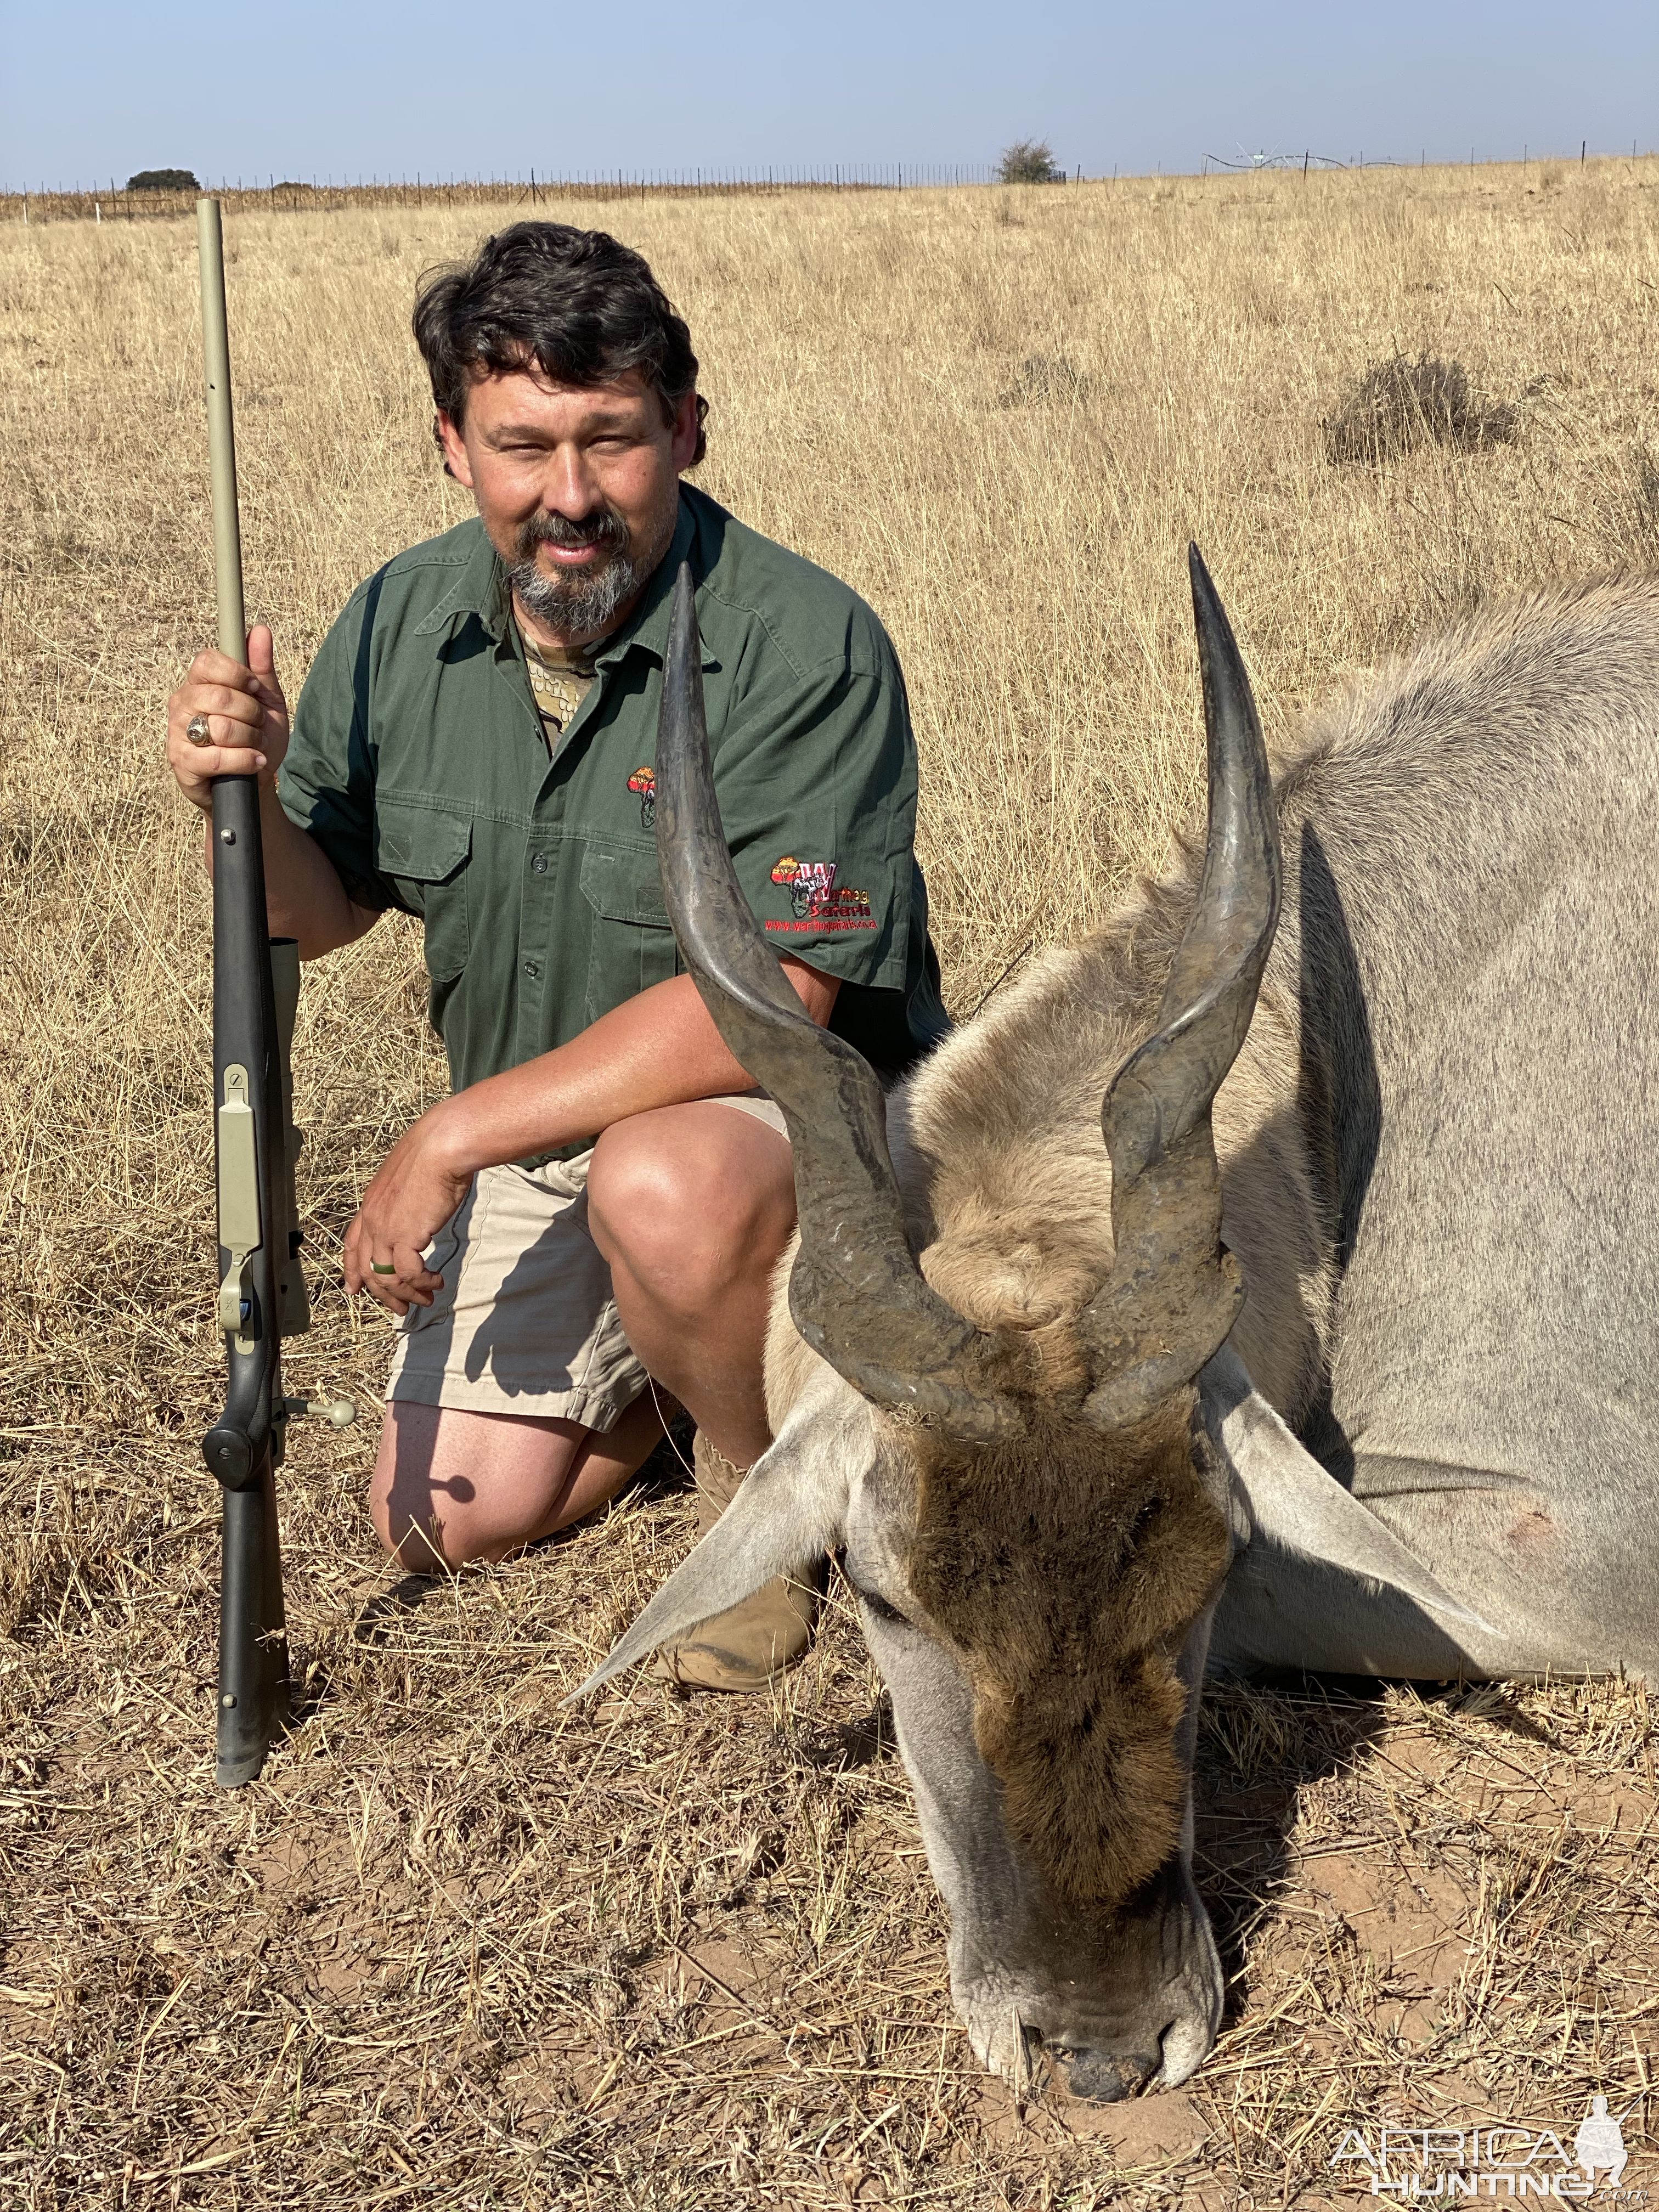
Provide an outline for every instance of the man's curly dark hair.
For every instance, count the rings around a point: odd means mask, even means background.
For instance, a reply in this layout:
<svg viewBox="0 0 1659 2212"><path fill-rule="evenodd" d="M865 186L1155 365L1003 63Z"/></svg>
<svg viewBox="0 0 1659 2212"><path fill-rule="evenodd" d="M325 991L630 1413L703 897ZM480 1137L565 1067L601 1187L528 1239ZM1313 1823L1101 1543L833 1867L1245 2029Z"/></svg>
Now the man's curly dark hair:
<svg viewBox="0 0 1659 2212"><path fill-rule="evenodd" d="M585 388L614 381L636 370L654 390L671 423L687 395L695 392L698 367L688 330L641 256L606 234L552 222L526 221L488 238L470 261L430 270L420 280L413 317L414 335L428 369L435 407L461 428L471 381L479 372L501 373L533 367L559 382ZM697 397L698 441L690 466L704 458L707 404Z"/></svg>

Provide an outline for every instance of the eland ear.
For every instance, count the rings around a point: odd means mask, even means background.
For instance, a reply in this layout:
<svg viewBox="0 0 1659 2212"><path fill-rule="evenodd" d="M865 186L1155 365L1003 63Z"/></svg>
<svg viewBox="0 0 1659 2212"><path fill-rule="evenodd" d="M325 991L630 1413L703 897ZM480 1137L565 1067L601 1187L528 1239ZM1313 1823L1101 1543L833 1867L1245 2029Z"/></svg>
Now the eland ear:
<svg viewBox="0 0 1659 2212"><path fill-rule="evenodd" d="M1230 1462L1232 1479L1248 1515L1249 1532L1243 1541L1261 1540L1376 1583L1389 1586L1443 1619L1491 1634L1490 1625L1451 1595L1397 1536L1308 1452L1255 1387L1239 1355L1227 1344L1207 1363L1200 1377L1205 1422Z"/></svg>
<svg viewBox="0 0 1659 2212"><path fill-rule="evenodd" d="M574 1704L665 1644L741 1602L780 1573L798 1573L842 1540L857 1460L848 1452L853 1419L860 1417L866 1443L870 1435L867 1408L848 1389L852 1404L828 1418L810 1391L786 1422L777 1439L745 1476L731 1504L681 1566L665 1583L602 1663L563 1703Z"/></svg>

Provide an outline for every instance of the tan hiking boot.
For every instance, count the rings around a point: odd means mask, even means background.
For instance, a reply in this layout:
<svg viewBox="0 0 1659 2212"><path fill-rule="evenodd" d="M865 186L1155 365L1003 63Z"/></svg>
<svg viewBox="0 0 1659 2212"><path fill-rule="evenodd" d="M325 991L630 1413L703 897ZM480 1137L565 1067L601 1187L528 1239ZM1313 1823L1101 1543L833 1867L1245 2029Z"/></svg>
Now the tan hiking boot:
<svg viewBox="0 0 1659 2212"><path fill-rule="evenodd" d="M776 1577L737 1606L699 1625L659 1650L655 1667L659 1676L683 1686L741 1692L763 1692L807 1652L817 1619L818 1563L814 1562L789 1575ZM705 1535L731 1502L746 1472L725 1458L699 1431L692 1446L698 1498L698 1534Z"/></svg>

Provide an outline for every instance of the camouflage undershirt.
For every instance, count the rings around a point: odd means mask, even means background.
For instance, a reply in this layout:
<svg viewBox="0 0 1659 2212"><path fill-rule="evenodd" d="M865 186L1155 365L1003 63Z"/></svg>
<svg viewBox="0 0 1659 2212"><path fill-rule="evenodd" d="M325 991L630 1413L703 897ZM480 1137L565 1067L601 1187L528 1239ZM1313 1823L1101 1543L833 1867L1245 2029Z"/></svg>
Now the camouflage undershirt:
<svg viewBox="0 0 1659 2212"><path fill-rule="evenodd" d="M584 651L540 647L520 629L531 686L550 756L556 750L558 739L572 720L595 678L594 664Z"/></svg>

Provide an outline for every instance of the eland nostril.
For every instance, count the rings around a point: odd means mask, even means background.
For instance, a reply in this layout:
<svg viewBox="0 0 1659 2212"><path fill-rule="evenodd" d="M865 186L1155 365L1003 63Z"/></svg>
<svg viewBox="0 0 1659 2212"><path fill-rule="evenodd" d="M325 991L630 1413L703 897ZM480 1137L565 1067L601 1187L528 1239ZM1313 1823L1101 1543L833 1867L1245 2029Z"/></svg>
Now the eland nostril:
<svg viewBox="0 0 1659 2212"><path fill-rule="evenodd" d="M1141 2090L1158 2071L1161 2062L1157 2055L1133 2053L1112 2053L1088 2047L1050 2046L1051 2055L1060 2063L1066 2083L1073 2096L1102 2102L1118 2101Z"/></svg>

